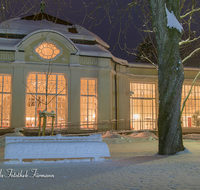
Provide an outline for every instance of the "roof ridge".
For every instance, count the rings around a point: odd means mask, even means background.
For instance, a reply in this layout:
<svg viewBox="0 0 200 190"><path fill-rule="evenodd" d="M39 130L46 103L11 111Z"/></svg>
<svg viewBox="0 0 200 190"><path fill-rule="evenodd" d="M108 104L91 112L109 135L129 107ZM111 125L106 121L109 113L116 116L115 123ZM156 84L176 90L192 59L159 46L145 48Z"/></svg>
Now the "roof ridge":
<svg viewBox="0 0 200 190"><path fill-rule="evenodd" d="M73 25L73 24L67 21L65 21L56 17L50 15L45 13L39 13L35 15L31 15L24 17L23 17L20 19L31 20L36 21L46 19L48 21L50 21L58 24L67 25Z"/></svg>

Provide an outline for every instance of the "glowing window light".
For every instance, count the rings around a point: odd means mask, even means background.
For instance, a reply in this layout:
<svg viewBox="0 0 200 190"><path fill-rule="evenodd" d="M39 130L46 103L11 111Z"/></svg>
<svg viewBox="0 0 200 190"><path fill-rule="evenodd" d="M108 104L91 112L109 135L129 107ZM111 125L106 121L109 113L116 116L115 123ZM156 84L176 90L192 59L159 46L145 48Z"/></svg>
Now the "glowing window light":
<svg viewBox="0 0 200 190"><path fill-rule="evenodd" d="M40 44L35 50L42 58L47 59L52 59L57 56L60 52L60 50L52 43L48 42L44 42Z"/></svg>
<svg viewBox="0 0 200 190"><path fill-rule="evenodd" d="M138 114L133 114L133 119L135 119L136 120L140 118L140 115Z"/></svg>
<svg viewBox="0 0 200 190"><path fill-rule="evenodd" d="M80 120L81 126L79 127L86 129L92 129L96 128L96 125L94 125L97 120L97 84L96 79L88 78L82 78L81 81L81 86L80 92L81 90L80 105Z"/></svg>
<svg viewBox="0 0 200 190"><path fill-rule="evenodd" d="M39 123L39 111L43 111L45 108L46 97L45 96L47 80L48 78L48 89L47 87L48 93L47 102L49 102L47 106L47 112L51 112L53 109L56 113L55 123L60 124L66 122L66 108L67 104L66 99L66 80L63 74L59 74L51 73L51 75L47 76L45 74L41 73L30 73L27 79L26 110L26 127L38 127ZM51 123L51 118L48 118L48 123Z"/></svg>

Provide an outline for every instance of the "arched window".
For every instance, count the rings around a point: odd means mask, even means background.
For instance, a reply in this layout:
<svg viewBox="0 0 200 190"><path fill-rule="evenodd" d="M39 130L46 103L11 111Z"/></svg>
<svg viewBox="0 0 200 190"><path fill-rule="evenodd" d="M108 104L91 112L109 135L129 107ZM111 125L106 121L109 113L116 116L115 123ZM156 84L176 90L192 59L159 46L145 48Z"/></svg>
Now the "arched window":
<svg viewBox="0 0 200 190"><path fill-rule="evenodd" d="M52 59L57 56L60 52L60 51L56 46L55 44L48 42L44 42L42 43L38 46L37 46L35 50L40 56L41 57L45 59Z"/></svg>
<svg viewBox="0 0 200 190"><path fill-rule="evenodd" d="M53 73L49 75L37 73L32 73L28 76L27 81L27 85L26 106L26 126L29 127L37 127L39 124L39 111L43 111L45 108L46 103L47 105L47 111L50 112L53 110L56 114L56 116L55 123L58 125L66 122L66 111L67 107L66 96L66 91L67 83L65 78L63 74L53 74ZM48 118L47 123L48 124L52 123L51 122L51 118ZM48 82L48 88L46 89L46 85ZM47 94L46 96L46 91L47 89Z"/></svg>

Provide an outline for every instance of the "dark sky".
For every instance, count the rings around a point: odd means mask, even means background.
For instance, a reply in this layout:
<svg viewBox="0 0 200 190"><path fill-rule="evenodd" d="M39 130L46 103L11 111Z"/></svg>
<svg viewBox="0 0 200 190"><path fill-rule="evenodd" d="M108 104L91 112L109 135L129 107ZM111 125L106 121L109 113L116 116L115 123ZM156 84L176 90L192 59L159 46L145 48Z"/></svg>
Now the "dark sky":
<svg viewBox="0 0 200 190"><path fill-rule="evenodd" d="M91 24L94 19L90 19L88 24L88 17L84 20L86 13L86 9L84 9L83 2L82 0L44 0L46 3L45 13L58 17L58 18L82 25L97 35L106 42L110 45L110 50L114 56L124 59L130 62L134 62L134 55L129 55L123 50L121 50L118 44L116 45L120 28L123 30L128 17L127 13L121 21L121 28L119 21L116 25L111 31L112 24L110 24L108 17L103 18L106 15L105 7L102 5L101 9L99 9L99 14L97 19L94 20L99 21L104 18L104 20L97 26L93 23L91 28ZM21 17L34 14L40 12L40 4L41 0L15 0L11 1L4 1L7 2L12 2L9 4L2 4L2 7L5 7L5 9L0 8L0 16L1 20L16 17ZM137 11L135 9L131 12L132 20L133 21L129 26L126 35L122 34L119 39L120 45L123 49L126 42L128 48L136 48L143 39L140 33L137 28L143 28L143 22L138 18L141 14L136 12L139 11L137 7ZM114 17L110 19L113 21L117 18L116 13L120 6L122 6L130 2L133 2L133 0L116 0L117 4L116 3L110 6L110 15ZM94 10L97 7L98 3L97 4L93 4L87 7L87 11L90 12ZM196 24L196 28L198 29L200 25L199 20L195 20ZM84 0L85 3L95 2L101 0L90 1L92 0ZM3 12L5 12L6 17L2 19ZM114 2L108 0L107 2Z"/></svg>
<svg viewBox="0 0 200 190"><path fill-rule="evenodd" d="M88 24L88 17L83 23L83 19L86 13L83 5L81 0L43 0L46 2L45 13L55 16L63 20L69 20L70 22L82 25L100 37L105 42L110 45L110 50L113 55L120 58L125 59L130 62L134 62L134 55L128 55L125 51L120 49L119 45L116 45L118 38L119 31L120 27L119 23L111 30L112 23L111 25L106 17L99 25L95 26L95 24L91 24L94 19L91 19ZM9 4L4 4L0 5L0 15L1 21L9 18L18 17L22 17L34 14L40 12L40 4L41 0L15 0L11 1L4 1L7 2L12 2ZM133 25L130 25L125 38L123 33L120 38L120 44L123 49L125 42L129 48L136 48L138 44L142 41L142 39L137 30ZM112 20L116 19L115 18L115 13L120 6L120 4L115 4L110 7L110 12L113 17ZM99 11L99 15L96 20L98 21L105 16L105 8L102 7ZM138 27L142 24L138 18L137 13L133 13L134 22ZM97 6L97 4L87 7L88 12L93 11ZM124 29L124 24L126 20L126 17L122 19L122 25L121 29ZM92 2L91 0L85 0L86 4ZM132 2L132 0L123 0L126 2ZM2 19L2 14L3 16L5 12L6 17ZM122 0L117 2L124 2ZM4 7L4 9L1 8Z"/></svg>
<svg viewBox="0 0 200 190"><path fill-rule="evenodd" d="M81 2L76 0L77 1L72 1L71 5L71 9L69 6L64 12L59 12L59 18L64 19L64 20L69 19L74 22L80 25L82 25L97 35L103 40L110 45L110 50L113 55L120 58L125 59L130 62L134 62L134 60L135 56L131 55L130 55L125 51L121 49L120 48L118 44L117 44L120 27L120 26L119 22L111 31L112 23L110 24L108 17L105 17L102 22L98 25L92 24L93 19L91 19L88 24L88 18L83 23L83 18L85 15L85 9L82 9L83 7ZM127 35L121 34L119 40L121 48L124 48L124 43L126 43L129 49L130 48L136 48L138 45L142 40L142 38L139 33L135 26L131 24L128 29L126 34ZM138 14L135 12L133 12L133 17L134 23L137 27L141 27L142 23L138 18ZM119 7L120 5L114 5L110 6L111 10L111 16L113 16L112 20L116 19L115 18L115 13ZM105 9L102 7L99 11L99 17L95 20L97 20L97 22L105 16ZM121 26L122 31L124 29L127 16L126 16L122 19ZM97 4L89 6L88 8L88 12L92 11L96 8ZM127 2L125 3L130 2L133 0L124 1ZM92 1L87 0L86 1L86 2L90 2Z"/></svg>

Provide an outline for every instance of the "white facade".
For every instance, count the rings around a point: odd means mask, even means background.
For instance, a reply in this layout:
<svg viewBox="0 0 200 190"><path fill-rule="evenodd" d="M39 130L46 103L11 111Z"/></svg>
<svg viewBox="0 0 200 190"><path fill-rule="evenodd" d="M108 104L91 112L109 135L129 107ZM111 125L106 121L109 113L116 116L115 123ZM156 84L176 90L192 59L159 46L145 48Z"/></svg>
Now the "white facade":
<svg viewBox="0 0 200 190"><path fill-rule="evenodd" d="M55 123L57 127L68 127L68 132L81 132L87 130L92 130L99 131L113 129L153 129L157 130L158 104L157 75L157 71L153 66L142 64L129 64L124 60L115 57L108 51L109 45L104 42L98 37L81 26L75 26L65 21L61 24L49 21L46 14L37 14L44 19L32 20L28 17L22 19L18 18L1 23L0 28L0 80L1 84L0 95L1 116L0 125L3 129L4 127L19 128L38 128L38 112L45 110L45 104L47 104L47 111L55 110L56 116ZM187 109L182 120L185 127L194 126L191 124L193 115L200 109L200 100L199 79L195 88L193 102L198 103L193 106L194 110L190 111L190 115L186 115ZM185 72L186 80L184 89L188 88L187 84L190 84L199 69L187 69Z"/></svg>

